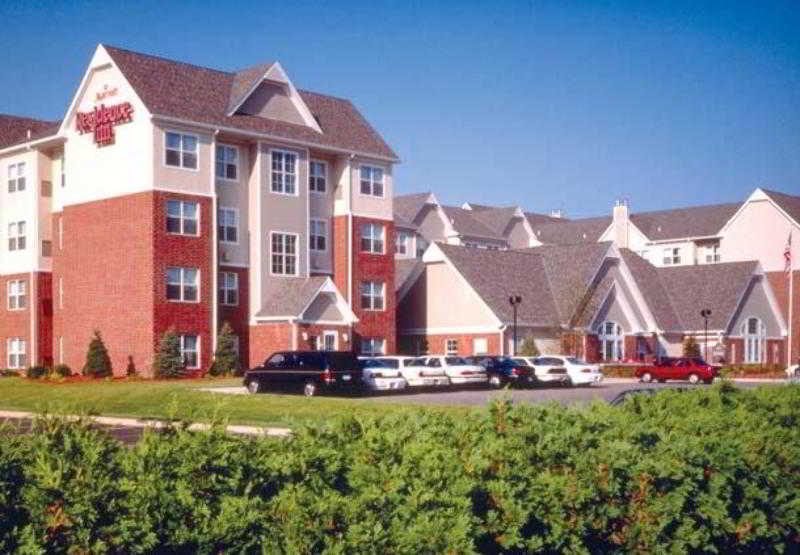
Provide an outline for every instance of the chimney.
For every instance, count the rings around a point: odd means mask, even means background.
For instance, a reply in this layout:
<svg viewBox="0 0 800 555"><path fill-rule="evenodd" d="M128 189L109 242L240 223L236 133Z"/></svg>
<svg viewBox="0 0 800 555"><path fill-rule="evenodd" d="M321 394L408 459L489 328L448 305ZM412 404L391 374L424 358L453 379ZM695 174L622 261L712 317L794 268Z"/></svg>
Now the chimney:
<svg viewBox="0 0 800 555"><path fill-rule="evenodd" d="M552 209L550 212L550 217L560 219L564 217L563 212L561 209Z"/></svg>
<svg viewBox="0 0 800 555"><path fill-rule="evenodd" d="M27 138L27 140L30 140L32 136L32 131L31 129L27 129L27 134L26 132Z"/></svg>
<svg viewBox="0 0 800 555"><path fill-rule="evenodd" d="M618 248L629 248L629 209L627 200L622 199L618 199L615 203L613 210L613 238L614 242Z"/></svg>

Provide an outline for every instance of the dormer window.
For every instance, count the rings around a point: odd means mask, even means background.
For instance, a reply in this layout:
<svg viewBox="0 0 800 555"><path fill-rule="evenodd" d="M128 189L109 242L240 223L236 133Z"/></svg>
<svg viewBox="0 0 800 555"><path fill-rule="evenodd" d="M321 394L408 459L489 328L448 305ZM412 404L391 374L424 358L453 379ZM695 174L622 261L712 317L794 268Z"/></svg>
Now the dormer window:
<svg viewBox="0 0 800 555"><path fill-rule="evenodd" d="M360 166L360 191L362 195L366 195L380 197L384 197L384 171L380 168L368 166Z"/></svg>
<svg viewBox="0 0 800 555"><path fill-rule="evenodd" d="M223 180L238 181L238 148L224 145L216 145L216 156L215 171L216 177Z"/></svg>

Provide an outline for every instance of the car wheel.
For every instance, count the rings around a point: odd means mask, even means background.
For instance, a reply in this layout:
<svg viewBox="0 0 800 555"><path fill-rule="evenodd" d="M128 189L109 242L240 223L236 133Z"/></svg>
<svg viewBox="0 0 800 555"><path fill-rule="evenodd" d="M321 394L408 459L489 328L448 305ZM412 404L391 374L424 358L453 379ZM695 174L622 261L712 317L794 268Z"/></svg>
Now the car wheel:
<svg viewBox="0 0 800 555"><path fill-rule="evenodd" d="M652 381L652 377L651 373L647 372L645 372L641 377L641 381L645 383L649 383Z"/></svg>
<svg viewBox="0 0 800 555"><path fill-rule="evenodd" d="M698 384L700 381L699 375L693 373L689 375L689 382L694 385Z"/></svg>
<svg viewBox="0 0 800 555"><path fill-rule="evenodd" d="M488 381L490 386L496 389L502 387L502 381L500 377L496 375L491 375L493 376L490 376Z"/></svg>
<svg viewBox="0 0 800 555"><path fill-rule="evenodd" d="M564 387L570 388L574 385L572 380L571 377L567 377L567 379L563 382L562 382Z"/></svg>
<svg viewBox="0 0 800 555"><path fill-rule="evenodd" d="M252 394L256 394L262 391L262 387L260 381L255 379L248 382L247 387L248 392Z"/></svg>
<svg viewBox="0 0 800 555"><path fill-rule="evenodd" d="M712 384L713 382L713 378L709 379L706 379L702 381L706 384Z"/></svg>
<svg viewBox="0 0 800 555"><path fill-rule="evenodd" d="M661 383L665 383L666 381L666 379L658 379L658 382Z"/></svg>
<svg viewBox="0 0 800 555"><path fill-rule="evenodd" d="M317 391L317 384L313 381L310 380L305 383L304 387L303 392L306 397L312 397L316 395Z"/></svg>

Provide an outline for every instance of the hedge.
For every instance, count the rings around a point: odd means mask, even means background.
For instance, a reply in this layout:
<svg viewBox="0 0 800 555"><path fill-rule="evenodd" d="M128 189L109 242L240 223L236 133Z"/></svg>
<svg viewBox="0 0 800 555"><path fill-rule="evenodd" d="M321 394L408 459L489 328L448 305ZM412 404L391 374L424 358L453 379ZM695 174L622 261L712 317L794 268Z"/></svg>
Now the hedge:
<svg viewBox="0 0 800 555"><path fill-rule="evenodd" d="M797 552L800 543L800 385L743 391L724 384L711 388L636 397L617 408L598 403L581 410L556 405L511 407L505 399L472 416L454 416L421 410L415 417L333 418L327 427L301 427L291 439L244 439L226 435L220 427L198 434L179 426L147 434L131 449L87 426L45 417L32 435L4 437L0 449L0 552L312 552L366 553L631 552Z"/></svg>

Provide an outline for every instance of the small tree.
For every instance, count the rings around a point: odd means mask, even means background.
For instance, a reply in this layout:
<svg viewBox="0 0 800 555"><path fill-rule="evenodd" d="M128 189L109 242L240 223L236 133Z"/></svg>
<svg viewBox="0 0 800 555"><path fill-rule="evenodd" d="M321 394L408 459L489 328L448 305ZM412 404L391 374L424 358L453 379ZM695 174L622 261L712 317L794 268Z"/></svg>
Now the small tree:
<svg viewBox="0 0 800 555"><path fill-rule="evenodd" d="M173 328L169 328L162 336L154 362L154 372L156 376L167 378L178 378L183 376L185 372L184 364L180 350L180 338Z"/></svg>
<svg viewBox="0 0 800 555"><path fill-rule="evenodd" d="M209 372L215 376L228 375L232 375L239 371L240 367L239 357L235 348L235 342L236 338L233 332L232 328L228 322L224 322L217 340L217 348L214 357L214 361Z"/></svg>
<svg viewBox="0 0 800 555"><path fill-rule="evenodd" d="M128 364L126 368L126 373L127 377L136 377L137 375L137 370L132 355L129 355L129 359Z"/></svg>
<svg viewBox="0 0 800 555"><path fill-rule="evenodd" d="M100 378L107 377L112 375L112 367L110 358L99 331L95 329L94 336L91 340L88 348L86 362L82 370L83 375L96 378Z"/></svg>
<svg viewBox="0 0 800 555"><path fill-rule="evenodd" d="M519 352L519 356L534 357L538 357L540 354L538 347L536 345L534 337L530 336L523 339Z"/></svg>
<svg viewBox="0 0 800 555"><path fill-rule="evenodd" d="M700 347L696 340L695 340L694 336L689 335L684 339L683 346L683 356L689 358L701 358L701 352Z"/></svg>

